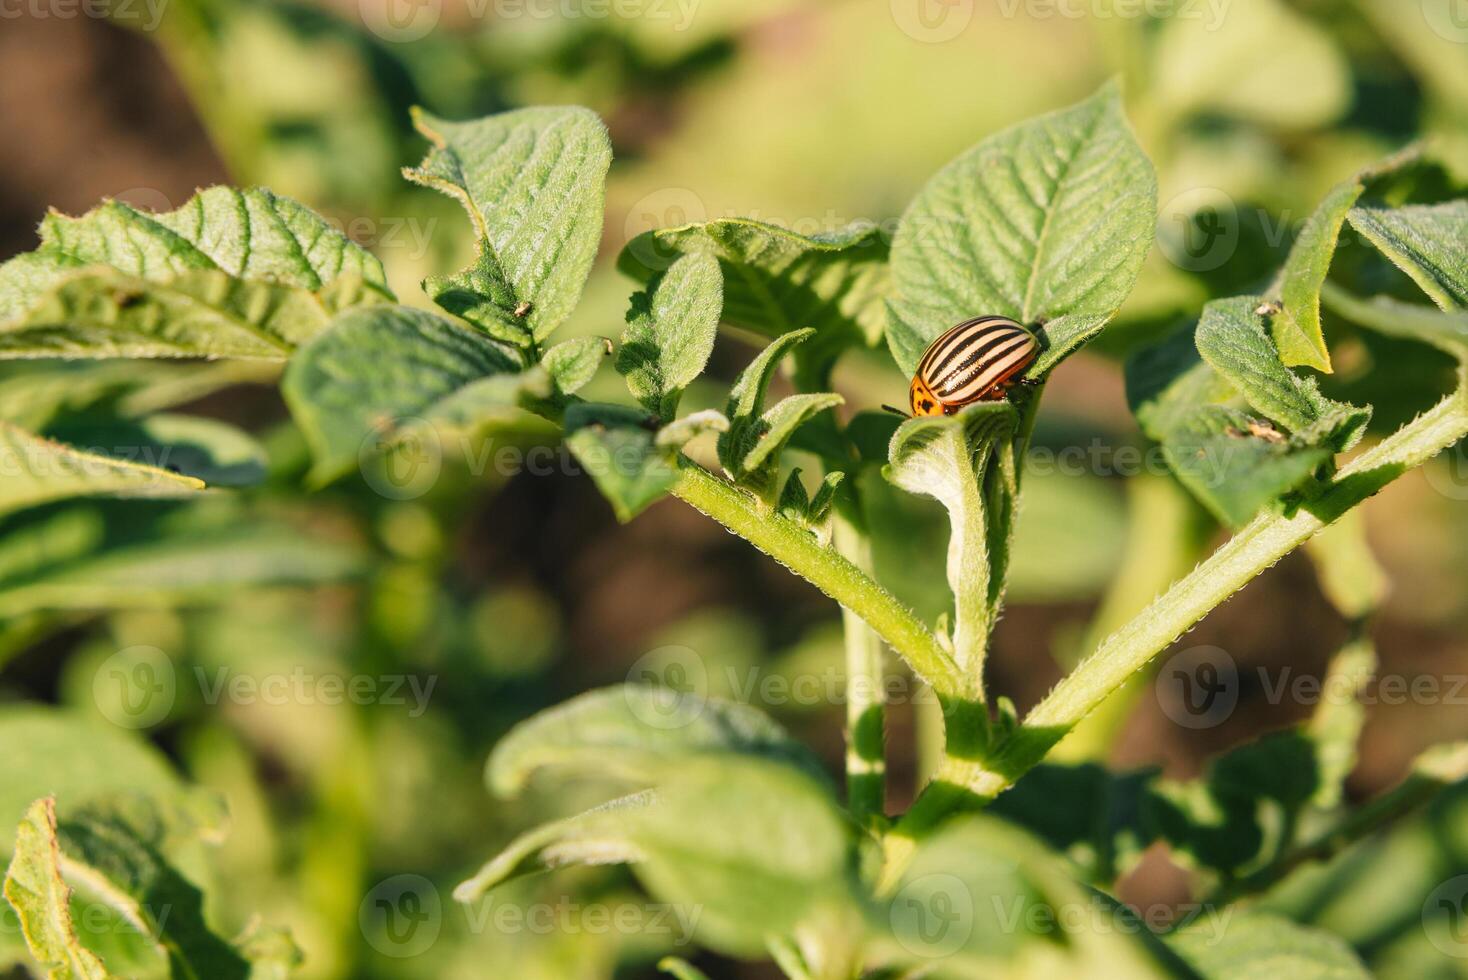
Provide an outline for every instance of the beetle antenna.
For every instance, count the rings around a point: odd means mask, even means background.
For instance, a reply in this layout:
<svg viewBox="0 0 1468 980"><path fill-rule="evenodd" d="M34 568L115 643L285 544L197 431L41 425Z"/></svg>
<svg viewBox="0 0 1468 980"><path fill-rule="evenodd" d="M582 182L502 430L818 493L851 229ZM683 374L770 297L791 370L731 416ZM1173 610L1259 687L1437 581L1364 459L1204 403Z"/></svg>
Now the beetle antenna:
<svg viewBox="0 0 1468 980"><path fill-rule="evenodd" d="M910 414L890 405L883 403L881 408L898 416L904 418L912 418Z"/></svg>

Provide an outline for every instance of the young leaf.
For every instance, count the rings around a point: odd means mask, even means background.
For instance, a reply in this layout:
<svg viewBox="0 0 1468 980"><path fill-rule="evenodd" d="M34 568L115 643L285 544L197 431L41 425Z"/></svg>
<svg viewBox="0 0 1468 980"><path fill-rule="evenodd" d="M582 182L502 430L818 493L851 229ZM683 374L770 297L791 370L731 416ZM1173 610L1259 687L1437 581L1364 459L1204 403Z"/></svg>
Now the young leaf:
<svg viewBox="0 0 1468 980"><path fill-rule="evenodd" d="M548 374L557 394L563 397L572 394L591 381L602 362L603 358L611 352L611 341L598 337L568 339L547 350L540 363Z"/></svg>
<svg viewBox="0 0 1468 980"><path fill-rule="evenodd" d="M777 509L780 514L788 519L801 523L806 523L810 502L809 497L800 476L800 468L795 467L787 478L778 500Z"/></svg>
<svg viewBox="0 0 1468 980"><path fill-rule="evenodd" d="M855 225L838 231L808 236L772 224L744 218L731 218L644 233L628 244L618 260L621 270L643 282L676 255L705 254L716 257L724 272L724 321L774 338L804 327L816 330L816 338L798 353L811 387L824 386L830 363L848 346L877 344L886 323L882 304L890 291L887 244L877 226Z"/></svg>
<svg viewBox="0 0 1468 980"><path fill-rule="evenodd" d="M602 223L605 177L612 155L605 127L595 113L579 107L541 107L516 110L462 123L443 121L420 110L414 113L414 124L433 146L420 167L403 171L406 178L459 199L471 218L480 251L476 263L455 275L430 277L423 286L441 307L468 320L498 340L526 349L544 341L576 306L597 251Z"/></svg>
<svg viewBox="0 0 1468 980"><path fill-rule="evenodd" d="M1442 310L1451 311L1468 308L1468 251L1463 247L1468 238L1468 201L1458 200L1443 204L1407 206L1393 209L1353 208L1348 216L1352 226L1416 282Z"/></svg>
<svg viewBox="0 0 1468 980"><path fill-rule="evenodd" d="M986 139L937 172L905 212L891 251L895 298L890 302L889 343L899 366L910 375L929 341L956 323L980 314L1003 314L1037 330L1043 349L1026 376L1041 378L1066 355L1096 334L1112 317L1132 288L1152 241L1156 216L1156 175L1125 121L1119 87L1113 82L1079 105L1023 123Z"/></svg>
<svg viewBox="0 0 1468 980"><path fill-rule="evenodd" d="M699 435L707 432L722 433L727 431L729 427L728 419L720 412L711 409L696 412L667 424L659 429L655 438L655 443L660 449L679 450L688 442Z"/></svg>
<svg viewBox="0 0 1468 980"><path fill-rule="evenodd" d="M1259 298L1246 296L1215 301L1205 307L1194 338L1202 358L1237 390L1254 410L1293 433L1303 433L1321 428L1317 442L1325 441L1337 452L1348 448L1358 439L1370 415L1369 410L1334 402L1321 395L1313 380L1299 378L1284 365L1258 314Z"/></svg>
<svg viewBox="0 0 1468 980"><path fill-rule="evenodd" d="M1201 919L1166 936L1164 941L1206 980L1245 980L1256 977L1308 977L1314 980L1370 980L1371 976L1354 951L1342 940L1320 929L1311 929L1272 915L1252 912L1225 921L1221 933L1218 918Z"/></svg>
<svg viewBox="0 0 1468 980"><path fill-rule="evenodd" d="M489 760L485 776L492 791L501 797L518 794L532 773L541 769L561 770L569 774L598 774L644 784L657 782L695 757L728 754L764 756L815 773L821 773L820 763L771 718L755 708L705 696L646 685L629 684L589 692L540 713L517 726L497 744Z"/></svg>
<svg viewBox="0 0 1468 980"><path fill-rule="evenodd" d="M90 496L179 496L202 490L204 481L149 465L89 452L31 434L6 422L0 422L0 469L7 477L0 492L0 514L66 498Z"/></svg>
<svg viewBox="0 0 1468 980"><path fill-rule="evenodd" d="M369 440L384 448L423 424L466 428L518 408L518 383L496 383L495 376L515 372L516 366L494 342L428 312L398 305L345 312L317 339L304 347L288 366L280 388L316 459L312 477L320 483L336 478L355 465Z"/></svg>
<svg viewBox="0 0 1468 980"><path fill-rule="evenodd" d="M947 576L955 603L953 645L959 667L977 666L986 646L1002 592L1009 503L1013 495L1013 454L1011 441L1018 415L1008 401L983 401L967 407L956 416L923 417L907 421L893 434L885 476L889 481L908 492L936 498L948 512L951 530L947 553Z"/></svg>
<svg viewBox="0 0 1468 980"><path fill-rule="evenodd" d="M744 474L754 473L778 460L779 455L799 427L815 415L844 403L844 397L834 393L803 393L786 397L762 415L757 426L745 429L745 438L750 440L749 447L737 464L736 472Z"/></svg>
<svg viewBox="0 0 1468 980"><path fill-rule="evenodd" d="M665 421L674 417L682 391L703 371L713 347L723 302L722 277L717 261L708 255L694 254L680 257L661 275L652 280L647 291L633 294L627 317L628 326L622 336L622 346L617 355L616 369L623 374L634 397L647 409Z"/></svg>
<svg viewBox="0 0 1468 980"><path fill-rule="evenodd" d="M1332 189L1307 220L1294 241L1285 264L1268 294L1280 307L1270 318L1270 330L1281 359L1286 366L1308 366L1327 373L1332 371L1329 353L1323 337L1320 315L1320 294L1347 215L1371 183L1419 160L1420 149L1412 147L1361 171Z"/></svg>
<svg viewBox="0 0 1468 980"><path fill-rule="evenodd" d="M70 908L71 890L61 876L54 797L46 797L33 803L19 826L14 853L4 881L4 896L17 914L28 947L39 964L46 969L51 980L108 980L109 976L100 958L81 944L72 921Z"/></svg>
<svg viewBox="0 0 1468 980"><path fill-rule="evenodd" d="M781 359L791 350L813 336L814 330L806 329L784 334L766 347L742 372L731 389L727 410L730 429L720 437L717 448L720 461L726 471L738 482L748 485L757 492L772 494L779 455L799 427L817 413L843 403L844 399L835 393L806 393L789 396L768 411L763 410L767 388Z"/></svg>
<svg viewBox="0 0 1468 980"><path fill-rule="evenodd" d="M391 300L379 262L303 206L265 191L217 187L202 191L179 210L160 214L141 212L119 202L109 202L76 219L50 214L40 227L41 247L0 266L0 357L237 357L282 359L325 327L337 310Z"/></svg>
<svg viewBox="0 0 1468 980"><path fill-rule="evenodd" d="M657 420L637 409L611 404L581 403L570 405L565 414L565 442L609 502L620 521L628 521L665 494L676 483L677 471L672 451L657 442Z"/></svg>
<svg viewBox="0 0 1468 980"><path fill-rule="evenodd" d="M834 503L836 492L844 480L846 474L841 471L831 471L824 476L815 496L811 499L808 509L808 522L814 526L822 525L829 514Z"/></svg>

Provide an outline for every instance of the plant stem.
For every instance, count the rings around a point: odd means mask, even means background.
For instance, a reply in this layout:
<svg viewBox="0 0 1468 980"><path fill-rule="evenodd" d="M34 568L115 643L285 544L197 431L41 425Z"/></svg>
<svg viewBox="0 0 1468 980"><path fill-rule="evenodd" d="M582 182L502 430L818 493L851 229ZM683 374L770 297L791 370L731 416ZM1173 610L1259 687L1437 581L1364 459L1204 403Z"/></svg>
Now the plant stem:
<svg viewBox="0 0 1468 980"><path fill-rule="evenodd" d="M842 610L846 673L846 766L848 806L856 820L864 826L872 827L885 817L885 713L883 655L881 638L857 615L843 605ZM869 575L872 567L870 542L863 530L860 499L853 499L844 506L836 506L833 517L833 548Z"/></svg>
<svg viewBox="0 0 1468 980"><path fill-rule="evenodd" d="M758 506L756 499L693 463L685 463L671 492L816 586L864 621L906 661L916 674L939 692L954 695L966 689L954 663L933 634L913 612L847 558L822 545L804 526Z"/></svg>
<svg viewBox="0 0 1468 980"><path fill-rule="evenodd" d="M1112 634L1027 715L1022 725L982 760L946 766L896 827L898 833L915 839L956 808L982 806L1040 762L1054 745L1128 679L1206 615L1260 573L1350 509L1380 490L1395 478L1468 434L1468 368L1459 368L1460 388L1433 408L1345 465L1314 499L1302 503L1293 513L1261 515L1123 627Z"/></svg>

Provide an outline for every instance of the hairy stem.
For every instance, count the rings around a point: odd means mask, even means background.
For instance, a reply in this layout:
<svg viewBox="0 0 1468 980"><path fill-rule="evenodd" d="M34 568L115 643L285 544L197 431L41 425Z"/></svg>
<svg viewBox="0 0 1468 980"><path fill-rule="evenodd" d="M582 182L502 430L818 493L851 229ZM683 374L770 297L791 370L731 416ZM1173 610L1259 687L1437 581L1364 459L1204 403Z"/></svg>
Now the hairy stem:
<svg viewBox="0 0 1468 980"><path fill-rule="evenodd" d="M863 619L843 605L842 610L846 674L846 772L849 809L860 824L870 826L879 823L885 815L885 712L883 654L881 639ZM864 572L871 573L871 546L862 526L859 500L835 508L832 544L836 550Z"/></svg>
<svg viewBox="0 0 1468 980"><path fill-rule="evenodd" d="M953 662L931 631L899 600L848 559L822 544L803 526L759 505L755 498L693 463L685 463L671 492L816 586L866 623L905 660L918 676L941 693L962 692L965 686Z"/></svg>
<svg viewBox="0 0 1468 980"><path fill-rule="evenodd" d="M1052 747L1118 688L1212 610L1255 577L1326 526L1402 474L1468 434L1468 368L1462 368L1457 391L1382 442L1351 460L1315 498L1302 503L1292 514L1262 514L1124 626L1112 634L1027 715L1022 726L980 760L960 759L946 764L897 827L899 834L914 839L956 809L983 806L1042 760Z"/></svg>

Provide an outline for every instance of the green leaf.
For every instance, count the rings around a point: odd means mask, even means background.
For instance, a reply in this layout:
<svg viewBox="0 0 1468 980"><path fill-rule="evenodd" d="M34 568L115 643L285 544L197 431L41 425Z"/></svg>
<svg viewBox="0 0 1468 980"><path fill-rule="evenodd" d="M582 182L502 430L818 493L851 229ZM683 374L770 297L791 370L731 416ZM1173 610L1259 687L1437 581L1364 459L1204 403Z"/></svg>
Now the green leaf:
<svg viewBox="0 0 1468 980"><path fill-rule="evenodd" d="M1278 917L1260 913L1248 913L1234 917L1221 927L1216 920L1198 921L1167 936L1165 941L1207 980L1271 980L1285 976L1302 980L1369 980L1371 975L1345 941L1320 930L1307 928Z"/></svg>
<svg viewBox="0 0 1468 980"><path fill-rule="evenodd" d="M1349 643L1334 655L1328 672L1322 682L1322 690L1326 692L1307 725L1307 734L1315 745L1319 771L1319 786L1311 801L1315 806L1328 809L1340 804L1345 782L1355 766L1359 739L1365 723L1365 707L1359 700L1376 671L1377 655L1371 640L1362 638Z"/></svg>
<svg viewBox="0 0 1468 980"><path fill-rule="evenodd" d="M570 405L565 414L565 442L609 502L620 521L627 522L669 491L678 478L672 450L665 441L660 445L657 420L638 409L612 404L581 403Z"/></svg>
<svg viewBox="0 0 1468 980"><path fill-rule="evenodd" d="M718 263L708 255L694 254L680 257L661 275L653 279L647 291L633 294L615 368L624 375L634 397L649 411L666 420L674 417L682 391L703 371L713 348L723 302L722 278Z"/></svg>
<svg viewBox="0 0 1468 980"><path fill-rule="evenodd" d="M620 269L642 282L676 255L704 254L716 257L724 271L724 321L774 338L804 327L818 331L815 340L799 354L807 387L824 387L831 362L848 346L877 344L885 327L884 300L889 293L888 246L880 229L871 225L854 225L838 231L808 236L768 223L742 218L731 218L644 233L628 244L619 258Z"/></svg>
<svg viewBox="0 0 1468 980"><path fill-rule="evenodd" d="M942 169L925 186L904 215L891 252L896 297L891 301L888 340L899 366L910 375L928 343L958 322L983 314L1003 314L1035 329L1043 349L1026 375L1037 379L1102 329L1130 292L1153 240L1156 211L1156 177L1124 117L1119 87L1113 82L1079 105L1023 123L986 139Z"/></svg>
<svg viewBox="0 0 1468 980"><path fill-rule="evenodd" d="M516 367L493 341L428 312L398 305L346 312L291 360L281 385L284 398L312 448L316 460L312 478L321 483L339 477L358 462L364 452L378 452L429 426L440 436L444 431L467 430L518 411L522 381L529 384L529 375L513 375Z"/></svg>
<svg viewBox="0 0 1468 980"><path fill-rule="evenodd" d="M1238 297L1209 304L1195 333L1182 331L1157 346L1138 353L1127 365L1128 398L1145 433L1162 445L1165 460L1178 479L1225 524L1240 526L1261 509L1308 485L1316 472L1361 435L1370 411L1323 398L1312 380L1298 378L1281 363L1256 311L1258 304L1254 297Z"/></svg>
<svg viewBox="0 0 1468 980"><path fill-rule="evenodd" d="M630 840L643 854L633 870L656 899L682 908L701 909L696 932L702 944L737 955L761 954L770 935L788 934L820 913L847 908L856 861L854 827L840 811L827 788L798 769L757 758L725 757L690 760L657 791L657 804L640 811Z"/></svg>
<svg viewBox="0 0 1468 980"><path fill-rule="evenodd" d="M606 355L611 354L611 342L598 336L566 340L550 348L542 358L541 365L548 374L557 394L564 397L577 391L591 381Z"/></svg>
<svg viewBox="0 0 1468 980"><path fill-rule="evenodd" d="M814 335L814 330L806 329L782 335L766 347L742 372L731 389L727 409L729 428L719 439L717 449L721 464L731 477L761 494L773 494L779 455L799 427L815 415L844 402L842 397L833 393L805 393L789 396L767 411L763 408L768 386L779 363L787 353Z"/></svg>
<svg viewBox="0 0 1468 980"><path fill-rule="evenodd" d="M744 434L751 444L738 464L738 472L749 474L775 463L797 428L819 413L843 404L845 399L836 393L803 393L786 397L763 414L757 426L746 428Z"/></svg>
<svg viewBox="0 0 1468 980"><path fill-rule="evenodd" d="M1326 445L1338 452L1349 448L1361 436L1371 411L1332 401L1321 395L1313 379L1300 379L1283 364L1256 309L1261 305L1258 298L1245 296L1216 301L1206 305L1194 338L1202 358L1237 390L1253 409L1290 432L1306 435L1313 444Z"/></svg>
<svg viewBox="0 0 1468 980"><path fill-rule="evenodd" d="M1468 238L1468 201L1458 200L1443 204L1407 206L1393 209L1355 208L1348 214L1352 226L1417 283L1442 310L1453 311L1468 308L1468 250L1463 247Z"/></svg>
<svg viewBox="0 0 1468 980"><path fill-rule="evenodd" d="M0 265L0 357L240 357L282 359L325 327L335 311L391 299L378 261L303 206L265 191L217 187L202 191L177 211L150 215L113 200L76 219L52 214L40 225L41 248Z"/></svg>
<svg viewBox="0 0 1468 980"><path fill-rule="evenodd" d="M596 255L602 224L605 176L611 161L611 146L604 126L593 111L577 107L542 107L516 110L462 123L449 122L415 110L414 125L434 145L420 167L403 171L408 179L455 197L468 211L479 246L478 262L455 275L430 277L423 286L439 305L473 323L498 340L526 349L545 340L576 306Z"/></svg>
<svg viewBox="0 0 1468 980"><path fill-rule="evenodd" d="M487 764L486 779L492 791L501 797L518 794L534 771L545 769L576 775L607 775L629 783L654 784L694 758L711 755L751 755L771 758L818 774L822 769L812 755L764 713L746 705L656 686L629 684L589 692L538 714L517 726L497 744ZM702 664L689 665L695 672Z"/></svg>
<svg viewBox="0 0 1468 980"><path fill-rule="evenodd" d="M51 980L106 980L109 976L101 960L81 944L72 921L70 910L71 891L61 876L54 798L46 797L33 804L20 824L13 857L4 880L4 896L17 913L28 948Z"/></svg>
<svg viewBox="0 0 1468 980"><path fill-rule="evenodd" d="M678 450L694 438L707 432L720 433L726 432L729 427L729 420L720 412L711 409L696 412L667 424L658 430L655 440L656 445L660 448Z"/></svg>
<svg viewBox="0 0 1468 980"><path fill-rule="evenodd" d="M949 513L950 534L947 552L947 577L954 599L953 647L959 667L979 664L1002 597L1015 476L1012 438L1019 415L1008 401L985 401L967 407L957 415L916 418L903 423L891 439L889 464L884 473L889 481L908 492L936 498Z"/></svg>
<svg viewBox="0 0 1468 980"><path fill-rule="evenodd" d="M1412 147L1363 170L1333 188L1306 221L1292 244L1288 259L1268 294L1280 307L1270 318L1270 330L1282 361L1287 366L1307 366L1328 373L1332 371L1329 353L1322 333L1320 295L1347 215L1371 183L1420 159L1420 149Z"/></svg>
<svg viewBox="0 0 1468 980"><path fill-rule="evenodd" d="M574 816L544 824L517 837L472 877L455 887L454 898L461 902L472 902L502 883L524 875L575 864L619 864L642 860L642 852L628 841L628 828L637 818L626 811L657 805L654 792L645 791L616 799Z"/></svg>
<svg viewBox="0 0 1468 980"><path fill-rule="evenodd" d="M661 959L658 963L659 970L672 976L676 980L710 980L701 970L684 960L676 957L669 956Z"/></svg>
<svg viewBox="0 0 1468 980"><path fill-rule="evenodd" d="M944 976L975 977L1030 975L1024 967L1042 964L1046 975L1157 977L1169 975L1167 956L1135 938L1147 932L1126 913L1070 879L1063 864L1027 834L991 817L970 816L956 819L919 844L906 870L876 911L874 946L886 962L938 967Z"/></svg>
<svg viewBox="0 0 1468 980"><path fill-rule="evenodd" d="M1237 10L1217 8L1217 13L1169 17L1154 42L1157 58L1153 87L1165 112L1171 116L1212 110L1270 126L1306 128L1328 124L1348 108L1351 97L1351 67L1328 32L1278 0L1259 0Z"/></svg>
<svg viewBox="0 0 1468 980"><path fill-rule="evenodd" d="M1212 761L1202 778L1184 781L1156 780L1143 801L1140 820L1155 835L1167 840L1178 859L1194 866L1235 874L1252 869L1260 862L1276 856L1291 841L1281 838L1281 828L1294 828L1297 816L1324 786L1319 753L1307 732L1297 728L1270 734L1237 747Z"/></svg>
<svg viewBox="0 0 1468 980"><path fill-rule="evenodd" d="M8 746L25 746L25 751L0 753L0 854L8 850L16 829L36 800L45 795L58 798L63 815L90 801L103 800L123 793L174 803L181 813L193 811L195 805L190 794L161 753L132 733L102 721L38 704L9 704L0 709L0 739Z"/></svg>
<svg viewBox="0 0 1468 980"><path fill-rule="evenodd" d="M106 508L77 506L29 519L0 536L0 617L13 617L37 610L76 610L164 606L217 601L235 596L241 587L263 585L307 585L344 580L360 571L363 555L351 544L264 516L230 509L214 521L189 520L189 513L163 514L141 504L115 504Z"/></svg>
<svg viewBox="0 0 1468 980"><path fill-rule="evenodd" d="M493 886L516 875L569 862L633 862L634 871L657 900L682 908L699 910L697 925L702 943L741 955L759 952L769 935L790 932L815 909L844 904L855 859L854 829L835 804L826 785L800 770L766 758L705 752L683 754L675 765L665 766L658 790L623 798L569 819L549 824L523 835L454 893L460 901L473 901Z"/></svg>
<svg viewBox="0 0 1468 980"><path fill-rule="evenodd" d="M101 455L154 465L167 471L195 478L210 486L239 487L254 485L265 479L268 462L263 447L245 431L214 419L162 412L142 419L74 417L47 428L45 435Z"/></svg>
<svg viewBox="0 0 1468 980"><path fill-rule="evenodd" d="M91 808L60 821L57 833L61 844L63 871L89 900L101 904L157 945L165 954L174 975L245 980L249 975L249 963L231 945L211 932L204 921L202 893L163 859L152 840L140 835L132 822L103 808Z"/></svg>
<svg viewBox="0 0 1468 980"><path fill-rule="evenodd" d="M0 514L67 498L91 496L180 496L203 489L204 481L153 466L88 452L28 433L8 423L0 422L0 471L7 475L0 496Z"/></svg>

